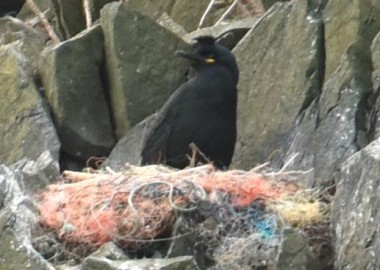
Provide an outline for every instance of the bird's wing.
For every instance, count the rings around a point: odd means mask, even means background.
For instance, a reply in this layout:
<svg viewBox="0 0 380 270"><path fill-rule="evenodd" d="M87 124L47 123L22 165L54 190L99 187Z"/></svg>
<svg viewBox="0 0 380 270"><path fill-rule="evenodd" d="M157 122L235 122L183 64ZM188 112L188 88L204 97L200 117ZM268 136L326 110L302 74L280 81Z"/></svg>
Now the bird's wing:
<svg viewBox="0 0 380 270"><path fill-rule="evenodd" d="M149 164L158 164L162 161L166 159L166 146L170 136L170 126L164 122L160 124L153 127L147 134L144 147L142 153L142 165Z"/></svg>
<svg viewBox="0 0 380 270"><path fill-rule="evenodd" d="M182 86L176 90L163 106L157 114L154 122L151 127L147 131L145 137L144 147L142 151L142 165L149 164L156 164L160 163L166 159L166 152L167 148L173 128L175 124L176 118L181 107L181 100L183 100L185 87ZM171 104L177 104L174 106Z"/></svg>

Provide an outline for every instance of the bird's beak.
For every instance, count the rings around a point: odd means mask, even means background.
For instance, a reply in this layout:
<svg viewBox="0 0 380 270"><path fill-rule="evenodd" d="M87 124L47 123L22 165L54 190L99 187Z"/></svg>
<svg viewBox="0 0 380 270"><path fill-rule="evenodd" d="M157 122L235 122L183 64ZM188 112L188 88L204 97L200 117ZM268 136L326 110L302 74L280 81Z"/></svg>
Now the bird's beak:
<svg viewBox="0 0 380 270"><path fill-rule="evenodd" d="M194 53L192 53L180 50L178 50L175 52L176 56L179 56L187 59L194 62L199 63L203 63L204 61L204 59L200 56Z"/></svg>

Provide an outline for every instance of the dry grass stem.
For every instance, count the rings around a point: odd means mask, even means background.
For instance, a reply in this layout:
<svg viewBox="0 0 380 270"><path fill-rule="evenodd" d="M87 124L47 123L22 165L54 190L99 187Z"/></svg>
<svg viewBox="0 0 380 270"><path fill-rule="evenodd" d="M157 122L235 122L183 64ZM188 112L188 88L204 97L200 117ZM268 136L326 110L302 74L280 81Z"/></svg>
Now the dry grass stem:
<svg viewBox="0 0 380 270"><path fill-rule="evenodd" d="M199 29L203 26L204 22L207 17L213 6L216 1L217 0L211 0L209 3L209 4L206 9L201 18L199 23L198 28Z"/></svg>
<svg viewBox="0 0 380 270"><path fill-rule="evenodd" d="M224 20L225 20L228 15L234 10L237 5L239 1L240 0L235 0L230 6L223 14L220 18L215 24L216 25L217 25L223 21Z"/></svg>
<svg viewBox="0 0 380 270"><path fill-rule="evenodd" d="M89 29L92 25L92 21L91 10L90 1L88 0L83 0L83 9L85 14L86 24L86 28Z"/></svg>
<svg viewBox="0 0 380 270"><path fill-rule="evenodd" d="M53 28L50 24L46 18L44 14L38 7L33 0L26 0L26 3L30 9L40 20L44 27L48 33L48 34L54 43L56 44L60 43L60 39L59 38L55 32Z"/></svg>

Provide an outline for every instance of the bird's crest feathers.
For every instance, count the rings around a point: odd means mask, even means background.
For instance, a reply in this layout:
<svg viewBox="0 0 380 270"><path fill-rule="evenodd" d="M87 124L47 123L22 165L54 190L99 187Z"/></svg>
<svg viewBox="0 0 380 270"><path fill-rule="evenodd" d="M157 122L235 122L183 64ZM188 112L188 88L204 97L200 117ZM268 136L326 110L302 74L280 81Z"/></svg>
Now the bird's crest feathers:
<svg viewBox="0 0 380 270"><path fill-rule="evenodd" d="M212 36L200 36L193 39L196 40L198 44L206 44L210 45L215 44L215 38Z"/></svg>

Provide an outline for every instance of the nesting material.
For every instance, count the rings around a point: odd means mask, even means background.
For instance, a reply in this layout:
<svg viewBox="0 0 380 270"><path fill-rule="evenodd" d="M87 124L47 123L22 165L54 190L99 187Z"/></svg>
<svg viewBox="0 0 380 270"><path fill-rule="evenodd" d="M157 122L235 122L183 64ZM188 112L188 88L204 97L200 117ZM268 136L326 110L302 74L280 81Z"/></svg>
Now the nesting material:
<svg viewBox="0 0 380 270"><path fill-rule="evenodd" d="M170 231L176 219L176 212L185 212L196 211L198 204L205 201L214 204L229 204L240 211L249 210L256 201L260 201L271 214L271 220L275 214L285 223L293 225L302 226L324 220L324 212L318 200L309 194L303 196L302 189L289 179L289 173L259 173L256 169L249 171L232 170L228 171L217 171L211 164L182 170L176 170L157 165L152 165L143 167L130 166L124 171L120 172L98 171L91 173L84 173L67 171L62 174L62 181L58 184L51 185L40 196L39 206L41 223L56 232L60 240L67 242L97 247L109 241L115 241L126 247L135 247L139 242L148 241L158 238L165 232ZM215 194L225 194L226 199L222 201L215 200ZM257 224L269 224L264 215ZM268 232L263 228L263 235Z"/></svg>
<svg viewBox="0 0 380 270"><path fill-rule="evenodd" d="M326 217L326 208L323 204L318 201L297 201L290 197L288 197L272 203L270 206L271 209L281 217L284 222L288 224L296 227L300 227L319 222L323 221Z"/></svg>

